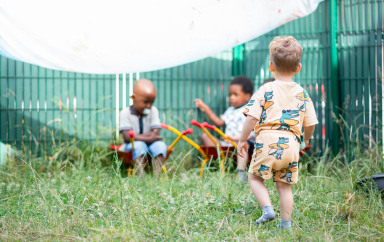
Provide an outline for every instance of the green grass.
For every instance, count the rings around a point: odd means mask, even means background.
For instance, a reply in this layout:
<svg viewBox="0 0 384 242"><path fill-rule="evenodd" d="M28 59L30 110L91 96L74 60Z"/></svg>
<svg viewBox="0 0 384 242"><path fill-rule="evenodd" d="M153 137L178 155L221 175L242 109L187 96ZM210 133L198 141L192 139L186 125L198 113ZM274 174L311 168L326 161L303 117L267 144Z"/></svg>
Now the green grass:
<svg viewBox="0 0 384 242"><path fill-rule="evenodd" d="M55 151L55 155L46 159L36 158L29 161L22 159L9 160L6 166L0 169L0 240L75 240L79 239L98 240L278 240L384 240L384 212L383 199L377 191L366 192L355 187L355 181L363 176L384 173L384 163L382 158L372 158L368 153L357 156L355 160L343 165L340 157L332 159L326 155L307 157L300 168L300 179L298 184L293 186L295 200L293 218L293 228L289 230L276 229L278 218L268 224L257 226L253 222L262 214L249 188L234 181L234 172L227 172L225 178L217 171L207 169L203 179L199 178L197 164L193 162L195 158L191 153L182 154L174 152L171 159L167 164L170 171L169 181L163 176L159 178L147 175L140 179L136 177L126 177L126 170L113 160L106 150L100 150L96 147L78 148L71 144ZM278 197L273 181L266 181L273 203L278 213Z"/></svg>

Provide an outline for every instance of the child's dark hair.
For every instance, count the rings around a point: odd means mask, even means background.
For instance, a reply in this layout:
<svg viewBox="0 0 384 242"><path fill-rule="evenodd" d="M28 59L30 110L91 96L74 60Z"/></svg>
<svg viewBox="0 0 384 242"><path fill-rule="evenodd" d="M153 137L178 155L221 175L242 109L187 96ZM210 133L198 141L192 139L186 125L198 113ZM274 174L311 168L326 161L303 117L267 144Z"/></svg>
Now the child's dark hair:
<svg viewBox="0 0 384 242"><path fill-rule="evenodd" d="M254 89L254 84L252 80L246 76L237 76L231 81L230 85L237 84L242 86L242 90L244 93L253 95Z"/></svg>

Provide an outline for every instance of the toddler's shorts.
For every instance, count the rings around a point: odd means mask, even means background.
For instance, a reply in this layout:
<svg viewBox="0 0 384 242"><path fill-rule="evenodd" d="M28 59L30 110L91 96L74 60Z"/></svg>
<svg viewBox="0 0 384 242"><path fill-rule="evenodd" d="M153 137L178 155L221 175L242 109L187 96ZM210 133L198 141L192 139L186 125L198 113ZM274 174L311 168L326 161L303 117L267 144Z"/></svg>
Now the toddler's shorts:
<svg viewBox="0 0 384 242"><path fill-rule="evenodd" d="M290 131L268 130L262 130L256 137L255 147L253 153L251 163L249 168L249 172L264 179L270 179L272 175L274 182L278 181L290 184L297 183L298 177L298 167L300 143L294 134Z"/></svg>

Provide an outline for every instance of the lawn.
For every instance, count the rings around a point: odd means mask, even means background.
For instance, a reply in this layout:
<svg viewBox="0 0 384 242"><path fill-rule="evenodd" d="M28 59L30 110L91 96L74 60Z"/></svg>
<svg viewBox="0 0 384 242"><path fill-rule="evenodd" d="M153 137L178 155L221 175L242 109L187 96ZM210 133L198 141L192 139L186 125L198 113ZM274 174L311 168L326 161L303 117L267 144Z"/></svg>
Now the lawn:
<svg viewBox="0 0 384 242"><path fill-rule="evenodd" d="M233 171L228 171L224 177L215 169L207 168L202 179L198 175L198 164L191 162L197 158L188 152L176 154L172 154L173 158L167 164L169 171L169 180L164 175L159 178L147 175L141 178L126 176L126 170L104 150L93 147L71 150L67 147L51 157L43 158L26 158L10 159L0 171L0 240L7 240L189 240L380 240L384 240L384 201L379 192L372 190L365 191L355 187L356 179L369 175L384 173L384 163L381 155L374 155L375 151L364 153L360 152L350 163L341 162L342 157L331 158L326 154L309 156L301 163L299 184L293 186L295 200L292 229L284 230L276 228L279 217L266 225L255 225L254 221L262 214L248 186L236 182ZM279 214L278 197L273 181L266 181L275 208Z"/></svg>

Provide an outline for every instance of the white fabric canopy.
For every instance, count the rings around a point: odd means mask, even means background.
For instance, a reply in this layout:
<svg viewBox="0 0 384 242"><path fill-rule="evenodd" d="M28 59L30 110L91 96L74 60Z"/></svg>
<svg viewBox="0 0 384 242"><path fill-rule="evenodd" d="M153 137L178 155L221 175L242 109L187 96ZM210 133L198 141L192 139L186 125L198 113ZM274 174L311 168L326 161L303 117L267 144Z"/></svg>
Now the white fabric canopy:
<svg viewBox="0 0 384 242"><path fill-rule="evenodd" d="M105 74L150 71L179 65L207 57L253 39L279 26L297 18L305 16L314 11L321 0L134 0L68 0L64 1L50 0L0 0L0 55L49 68L68 71Z"/></svg>

